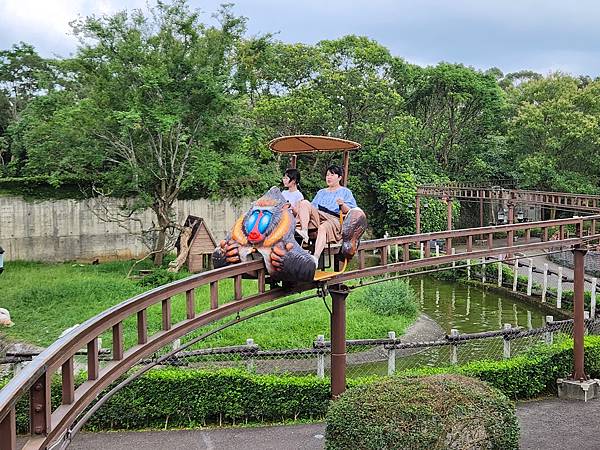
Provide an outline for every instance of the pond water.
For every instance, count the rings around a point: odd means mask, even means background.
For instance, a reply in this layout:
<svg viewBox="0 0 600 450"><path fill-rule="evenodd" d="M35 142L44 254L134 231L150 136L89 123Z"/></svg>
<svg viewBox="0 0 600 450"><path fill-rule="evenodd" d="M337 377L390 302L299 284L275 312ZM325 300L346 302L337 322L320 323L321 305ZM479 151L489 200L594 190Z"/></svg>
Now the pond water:
<svg viewBox="0 0 600 450"><path fill-rule="evenodd" d="M508 323L513 327L538 328L543 326L546 313L541 309L508 296L463 284L444 281L425 276L416 276L409 279L409 283L416 293L421 312L425 314L437 322L446 334L450 334L450 329L456 329L461 333L469 333L498 330ZM435 367L450 364L452 346L443 346L407 351L397 351L396 371L425 366ZM458 346L457 353L458 363L484 359L502 359L504 344L502 338L469 341ZM348 376L362 376L374 374L383 375L387 373L387 360L379 362L348 366ZM511 341L511 356L523 352L543 338L542 336Z"/></svg>
<svg viewBox="0 0 600 450"><path fill-rule="evenodd" d="M538 328L544 325L545 314L543 310L508 296L463 284L443 281L430 277L410 277L409 283L417 295L421 311L436 321L448 335L453 327L461 333L468 333L497 330L501 329L504 324L510 324L514 327Z"/></svg>

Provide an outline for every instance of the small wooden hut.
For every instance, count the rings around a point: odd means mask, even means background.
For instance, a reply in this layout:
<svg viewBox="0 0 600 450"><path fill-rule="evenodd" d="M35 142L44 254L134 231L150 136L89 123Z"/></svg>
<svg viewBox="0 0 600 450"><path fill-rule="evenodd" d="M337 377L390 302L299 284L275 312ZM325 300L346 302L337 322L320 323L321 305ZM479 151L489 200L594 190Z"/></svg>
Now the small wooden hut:
<svg viewBox="0 0 600 450"><path fill-rule="evenodd" d="M189 251L187 256L186 263L190 272L195 273L202 271L203 268L210 268L211 260L211 256L217 244L204 219L195 216L189 215L185 222L184 227L192 227L192 232L188 242L189 247ZM176 246L179 254L181 247L180 236L177 241Z"/></svg>

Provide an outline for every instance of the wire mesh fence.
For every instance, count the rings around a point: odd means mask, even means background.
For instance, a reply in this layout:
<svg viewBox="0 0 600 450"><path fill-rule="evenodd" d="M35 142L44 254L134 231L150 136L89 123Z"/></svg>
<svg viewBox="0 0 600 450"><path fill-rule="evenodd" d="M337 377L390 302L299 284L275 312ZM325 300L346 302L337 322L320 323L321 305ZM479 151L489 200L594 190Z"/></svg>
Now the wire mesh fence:
<svg viewBox="0 0 600 450"><path fill-rule="evenodd" d="M347 374L350 378L391 375L405 370L461 364L473 361L505 359L529 352L534 352L538 346L551 344L558 339L573 339L573 320L552 321L550 315L545 326L531 329L507 325L501 330L476 333L460 334L455 330L439 340L422 342L405 342L400 338L396 338L393 332L380 339L360 339L347 341ZM263 349L250 338L243 345L197 349L178 349L181 344L178 340L171 346L163 348L151 357L141 361L142 365L152 364L169 353L174 353L160 362L160 366L183 367L201 369L237 368L260 374L302 375L313 374L319 377L328 377L331 365L331 343L322 335L316 337L311 348L289 349ZM5 370L16 371L34 355L5 354L3 361ZM586 334L600 334L600 320L585 319ZM109 360L111 356L109 350L102 350L100 359Z"/></svg>
<svg viewBox="0 0 600 450"><path fill-rule="evenodd" d="M548 315L546 324L540 328L512 327L508 324L501 330L462 334L455 330L438 340L419 342L405 342L392 332L378 339L357 339L346 341L347 376L351 378L391 375L406 370L427 367L438 367L484 360L501 360L530 352L561 339L573 339L573 319L555 321ZM312 347L292 349L261 349L260 344L249 338L245 343L236 346L205 348L184 348L179 340L141 361L142 366L152 364L162 359L158 367L182 367L198 369L213 369L236 368L259 374L302 375L312 374L318 377L328 377L331 366L331 343L321 334L315 338ZM17 372L35 355L35 351L27 354L6 353L2 356L0 368L8 376ZM586 334L600 334L600 320L585 319ZM101 348L100 360L111 360L110 350ZM84 369L85 352L81 352L82 363L80 368Z"/></svg>

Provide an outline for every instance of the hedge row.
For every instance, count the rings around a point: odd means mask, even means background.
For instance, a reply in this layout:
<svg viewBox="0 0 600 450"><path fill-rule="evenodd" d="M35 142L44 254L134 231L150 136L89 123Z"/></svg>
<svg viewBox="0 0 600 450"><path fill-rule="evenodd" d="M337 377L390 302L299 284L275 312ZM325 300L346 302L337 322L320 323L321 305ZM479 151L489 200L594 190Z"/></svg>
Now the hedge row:
<svg viewBox="0 0 600 450"><path fill-rule="evenodd" d="M323 419L329 404L329 380L310 376L259 375L235 369L212 371L171 368L151 371L119 392L91 418L86 428L94 430L191 427L209 424L234 424L242 422L275 422L300 419ZM530 352L507 360L474 362L454 367L420 369L400 373L400 377L446 373L456 373L481 379L488 382L512 399L528 398L544 393L556 391L556 379L567 376L572 371L572 339L566 339L549 346L541 345ZM585 369L589 376L600 377L600 336L587 336L585 340ZM27 400L22 400L18 406L18 426L21 433L27 430ZM52 385L54 406L60 404L60 383L57 378ZM349 387L373 381L371 379L349 380Z"/></svg>
<svg viewBox="0 0 600 450"><path fill-rule="evenodd" d="M553 393L557 392L556 379L566 377L573 371L573 342L571 338L564 338L549 346L541 344L520 355L506 360L496 361L477 361L454 367L432 368L417 369L404 372L400 376L429 375L443 373L456 373L480 379L487 382L515 400L528 398L547 393ZM600 336L586 336L585 341L585 372L593 378L600 378Z"/></svg>

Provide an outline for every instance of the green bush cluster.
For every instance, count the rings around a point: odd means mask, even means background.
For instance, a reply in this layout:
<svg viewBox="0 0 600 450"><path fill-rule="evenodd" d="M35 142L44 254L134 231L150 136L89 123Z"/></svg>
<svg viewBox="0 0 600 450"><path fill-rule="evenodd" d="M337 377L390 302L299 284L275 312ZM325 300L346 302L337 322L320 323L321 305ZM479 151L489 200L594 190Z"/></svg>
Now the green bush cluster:
<svg viewBox="0 0 600 450"><path fill-rule="evenodd" d="M480 379L489 383L501 391L510 398L517 399L531 398L538 395L556 392L556 379L566 377L573 371L573 343L571 337L559 339L552 345L541 344L522 354L506 360L498 361L477 361L454 367L426 368L411 370L399 375L404 376L427 375L452 372ZM600 336L586 336L585 341L585 372L594 379L600 377Z"/></svg>
<svg viewBox="0 0 600 450"><path fill-rule="evenodd" d="M158 268L151 273L138 280L137 284L142 287L153 288L158 287L189 276L190 275L187 271L175 272L170 272L163 268Z"/></svg>
<svg viewBox="0 0 600 450"><path fill-rule="evenodd" d="M150 371L119 392L96 413L88 423L88 429L134 429L164 427L190 427L207 424L227 424L245 422L274 422L299 419L323 419L329 406L330 390L329 380L310 375L301 376L259 375L236 369L227 369L215 371L177 368ZM573 352L571 339L567 338L549 346L542 345L525 354L504 361L479 361L456 367L424 368L398 373L398 378L454 373L472 377L485 381L512 399L530 398L542 394L556 391L556 379L567 376L572 370ZM585 340L585 369L588 376L600 378L600 336L587 336ZM17 423L20 433L28 430L28 401L25 394L17 406ZM54 407L60 406L61 384L57 376L52 382L52 403ZM347 380L349 387L370 383L373 378ZM85 374L81 374L77 382L85 381Z"/></svg>
<svg viewBox="0 0 600 450"><path fill-rule="evenodd" d="M440 449L486 448L485 449L518 449L519 427L512 402L501 392L478 380L458 375L443 374L425 377L403 378L388 378L348 390L340 399L332 404L327 414L326 449Z"/></svg>
<svg viewBox="0 0 600 450"><path fill-rule="evenodd" d="M416 318L418 314L418 304L416 295L414 291L406 281L396 280L383 283L379 283L368 286L357 297L358 301L375 313L381 315L386 316L399 315L410 318Z"/></svg>
<svg viewBox="0 0 600 450"><path fill-rule="evenodd" d="M176 368L151 370L118 392L90 418L85 428L91 430L195 427L210 424L236 424L242 422L275 422L302 419L322 419L326 413L330 397L329 380L311 376L261 375L253 374L240 369L207 370ZM17 427L20 434L29 430L28 417L29 405L28 396L24 395L17 405ZM52 380L52 404L54 409L61 404L61 386L59 376ZM86 379L85 373L81 373L77 380L77 386ZM353 381L349 384L355 385L365 381Z"/></svg>

